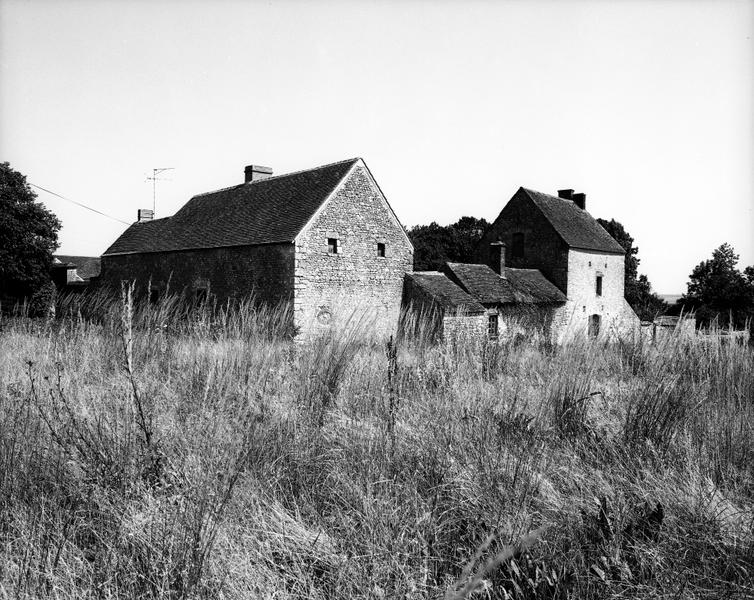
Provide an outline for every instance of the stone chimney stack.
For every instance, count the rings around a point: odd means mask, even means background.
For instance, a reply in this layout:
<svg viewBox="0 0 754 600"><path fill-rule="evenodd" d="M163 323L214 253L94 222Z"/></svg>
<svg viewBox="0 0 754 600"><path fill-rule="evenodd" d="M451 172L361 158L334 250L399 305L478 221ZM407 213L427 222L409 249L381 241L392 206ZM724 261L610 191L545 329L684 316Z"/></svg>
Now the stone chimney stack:
<svg viewBox="0 0 754 600"><path fill-rule="evenodd" d="M586 193L574 193L574 189L563 189L558 191L558 197L563 199L572 200L581 210L585 210Z"/></svg>
<svg viewBox="0 0 754 600"><path fill-rule="evenodd" d="M489 265L496 273L502 277L505 277L504 272L506 257L506 244L501 241L497 241L490 244Z"/></svg>
<svg viewBox="0 0 754 600"><path fill-rule="evenodd" d="M272 168L256 165L249 165L245 167L245 183L250 183L271 177L273 173Z"/></svg>
<svg viewBox="0 0 754 600"><path fill-rule="evenodd" d="M150 209L138 209L137 214L137 221L139 223L153 220L154 216L154 211Z"/></svg>
<svg viewBox="0 0 754 600"><path fill-rule="evenodd" d="M586 194L584 193L575 193L572 198L573 202L582 210L585 210Z"/></svg>

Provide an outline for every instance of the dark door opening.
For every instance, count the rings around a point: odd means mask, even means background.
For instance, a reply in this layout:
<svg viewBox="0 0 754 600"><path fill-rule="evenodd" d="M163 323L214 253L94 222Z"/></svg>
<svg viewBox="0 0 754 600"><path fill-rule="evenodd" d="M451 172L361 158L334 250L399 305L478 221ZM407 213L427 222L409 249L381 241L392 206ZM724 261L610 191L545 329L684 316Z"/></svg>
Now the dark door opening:
<svg viewBox="0 0 754 600"><path fill-rule="evenodd" d="M588 333L590 338L595 338L599 335L601 322L601 316L598 314L594 314L589 317L589 322Z"/></svg>

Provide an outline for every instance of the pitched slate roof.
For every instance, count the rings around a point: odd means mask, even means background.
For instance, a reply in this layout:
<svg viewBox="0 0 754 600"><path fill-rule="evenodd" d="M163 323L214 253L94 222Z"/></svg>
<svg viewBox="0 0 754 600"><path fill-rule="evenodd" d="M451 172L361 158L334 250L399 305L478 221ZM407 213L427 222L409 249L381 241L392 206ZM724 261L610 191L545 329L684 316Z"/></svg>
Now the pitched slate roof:
<svg viewBox="0 0 754 600"><path fill-rule="evenodd" d="M292 241L359 159L355 158L312 169L268 178L195 196L171 217L132 224L102 255L156 252L202 248L261 244Z"/></svg>
<svg viewBox="0 0 754 600"><path fill-rule="evenodd" d="M54 258L60 261L61 265L53 265L57 267L66 266L72 266L76 267L77 275L86 281L92 277L100 276L100 258L96 257L65 255L54 255Z"/></svg>
<svg viewBox="0 0 754 600"><path fill-rule="evenodd" d="M537 269L523 269L503 268L504 278L500 276L488 266L479 264L447 263L445 268L452 279L456 281L474 298L482 304L543 304L562 303L566 301L566 296Z"/></svg>
<svg viewBox="0 0 754 600"><path fill-rule="evenodd" d="M406 273L406 276L410 281L443 309L453 311L462 311L468 315L477 315L485 313L485 308L461 288L450 280L442 273L434 271Z"/></svg>
<svg viewBox="0 0 754 600"><path fill-rule="evenodd" d="M556 197L522 187L520 190L528 196L540 210L568 246L578 249L583 249L615 254L625 254L624 249L599 224L588 212L579 208L573 201Z"/></svg>

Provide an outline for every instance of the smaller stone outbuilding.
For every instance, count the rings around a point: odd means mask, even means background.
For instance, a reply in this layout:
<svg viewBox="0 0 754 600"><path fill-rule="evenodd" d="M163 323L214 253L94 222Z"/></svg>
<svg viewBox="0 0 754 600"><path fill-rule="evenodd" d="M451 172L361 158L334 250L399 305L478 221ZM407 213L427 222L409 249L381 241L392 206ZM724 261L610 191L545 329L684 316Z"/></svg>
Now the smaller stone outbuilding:
<svg viewBox="0 0 754 600"><path fill-rule="evenodd" d="M437 271L423 271L405 274L403 295L404 309L404 330L415 335L424 336L430 339L447 338L462 335L480 336L486 333L488 325L486 308L442 273Z"/></svg>
<svg viewBox="0 0 754 600"><path fill-rule="evenodd" d="M456 263L447 263L443 271L449 279L485 307L488 323L488 332L491 337L516 333L509 328L518 330L537 331L547 338L551 335L551 325L555 309L564 305L567 299L565 295L536 269L517 269L503 266L500 262L497 272L487 265Z"/></svg>
<svg viewBox="0 0 754 600"><path fill-rule="evenodd" d="M100 274L100 257L64 255L54 255L51 270L51 277L55 286L58 291L81 291L89 286Z"/></svg>

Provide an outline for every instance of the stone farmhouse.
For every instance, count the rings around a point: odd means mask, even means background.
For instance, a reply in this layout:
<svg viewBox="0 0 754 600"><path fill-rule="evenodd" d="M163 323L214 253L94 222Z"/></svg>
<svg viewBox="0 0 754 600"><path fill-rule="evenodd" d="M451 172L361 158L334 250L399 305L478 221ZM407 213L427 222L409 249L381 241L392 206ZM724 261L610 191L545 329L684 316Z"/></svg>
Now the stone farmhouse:
<svg viewBox="0 0 754 600"><path fill-rule="evenodd" d="M430 306L445 329L487 330L490 336L498 336L505 324L514 320L524 328L535 326L557 343L569 336L587 334L592 337L614 337L639 328L639 319L624 299L624 250L585 209L585 194L576 194L571 190L560 190L556 197L520 187L482 237L476 249L476 264L447 263L442 272L411 274L405 301L427 313Z"/></svg>
<svg viewBox="0 0 754 600"><path fill-rule="evenodd" d="M293 324L301 334L313 334L347 318L357 318L379 335L393 334L399 319L404 275L412 270L413 246L364 161L356 158L308 170L276 176L266 167L246 166L244 183L192 197L174 216L151 220L151 211L139 211L140 220L132 225L102 254L100 284L117 288L122 280L135 281L141 290L148 291L153 301L168 289L201 299L212 296L219 301L253 295L259 301L273 305L287 304L292 310Z"/></svg>

